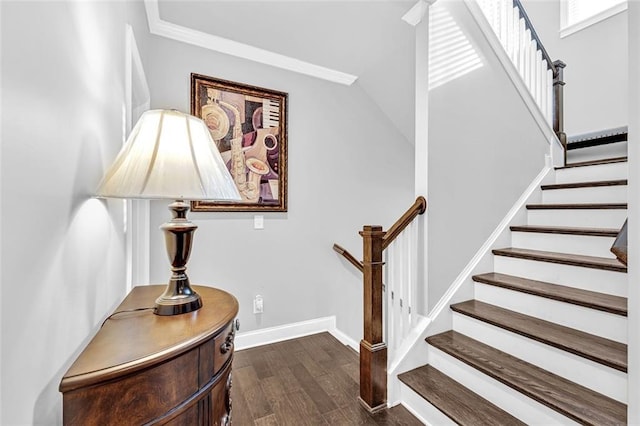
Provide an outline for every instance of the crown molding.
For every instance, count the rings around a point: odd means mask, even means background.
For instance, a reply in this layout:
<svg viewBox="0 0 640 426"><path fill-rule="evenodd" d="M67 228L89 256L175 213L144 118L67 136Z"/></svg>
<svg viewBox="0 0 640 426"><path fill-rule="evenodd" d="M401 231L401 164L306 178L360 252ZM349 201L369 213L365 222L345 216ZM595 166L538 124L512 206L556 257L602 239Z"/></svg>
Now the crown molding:
<svg viewBox="0 0 640 426"><path fill-rule="evenodd" d="M263 49L178 25L160 19L158 0L144 0L149 29L152 34L157 35L217 52L241 58L301 74L349 86L357 80L357 76L317 65Z"/></svg>

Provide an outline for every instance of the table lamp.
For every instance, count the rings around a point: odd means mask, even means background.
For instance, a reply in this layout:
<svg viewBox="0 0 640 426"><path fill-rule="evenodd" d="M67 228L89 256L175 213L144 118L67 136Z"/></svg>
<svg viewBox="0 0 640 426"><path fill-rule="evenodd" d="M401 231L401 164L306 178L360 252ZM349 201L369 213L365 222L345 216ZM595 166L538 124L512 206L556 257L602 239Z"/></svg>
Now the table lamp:
<svg viewBox="0 0 640 426"><path fill-rule="evenodd" d="M160 227L164 232L166 247L171 265L172 275L164 292L156 301L154 312L158 315L174 315L195 311L202 306L201 297L191 288L186 271L186 264L190 255L193 233L198 228L185 217L190 208L187 200L241 201L241 199L233 180L204 122L199 118L173 110L149 110L142 115L114 162L106 172L97 191L97 197L136 199L165 199L176 200L169 205L173 218Z"/></svg>

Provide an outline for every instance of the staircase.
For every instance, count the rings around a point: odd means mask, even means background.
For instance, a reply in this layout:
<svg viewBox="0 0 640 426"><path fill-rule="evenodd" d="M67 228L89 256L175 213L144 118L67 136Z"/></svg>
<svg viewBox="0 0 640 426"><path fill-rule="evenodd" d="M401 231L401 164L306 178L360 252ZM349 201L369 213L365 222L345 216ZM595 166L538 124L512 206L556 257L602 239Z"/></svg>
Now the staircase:
<svg viewBox="0 0 640 426"><path fill-rule="evenodd" d="M626 217L627 157L602 159L592 159L555 169L555 184L541 186L542 203L527 205L527 224L511 227L511 247L493 250L494 270L474 276L474 299L452 304L453 329L427 338L428 364L402 374L398 378L412 393L411 401L418 401L425 418L432 424L493 425L540 424L566 424L615 425L626 424L627 406L627 268L610 252L610 248ZM602 145L607 142L592 140L585 148ZM619 142L618 138L610 138L610 144Z"/></svg>

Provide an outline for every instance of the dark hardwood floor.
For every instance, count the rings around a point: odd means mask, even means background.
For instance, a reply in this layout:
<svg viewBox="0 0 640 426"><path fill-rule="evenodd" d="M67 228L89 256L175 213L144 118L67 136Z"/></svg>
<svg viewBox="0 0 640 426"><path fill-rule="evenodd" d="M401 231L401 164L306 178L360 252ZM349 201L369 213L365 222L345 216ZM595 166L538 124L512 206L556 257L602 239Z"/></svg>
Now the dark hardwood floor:
<svg viewBox="0 0 640 426"><path fill-rule="evenodd" d="M327 332L314 335L235 352L232 372L233 376L232 397L233 410L232 421L233 426L259 425L422 425L419 421L400 405L374 415L369 414L356 399L359 393L359 362L357 353L341 343Z"/></svg>

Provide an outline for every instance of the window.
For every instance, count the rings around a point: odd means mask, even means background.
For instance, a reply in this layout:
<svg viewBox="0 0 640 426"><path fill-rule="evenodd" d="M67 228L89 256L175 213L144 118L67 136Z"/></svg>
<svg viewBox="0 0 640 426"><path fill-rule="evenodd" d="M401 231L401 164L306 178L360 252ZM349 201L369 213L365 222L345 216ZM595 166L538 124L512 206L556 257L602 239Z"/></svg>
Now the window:
<svg viewBox="0 0 640 426"><path fill-rule="evenodd" d="M627 0L561 0L561 27L560 36L565 37L621 12L627 9Z"/></svg>

